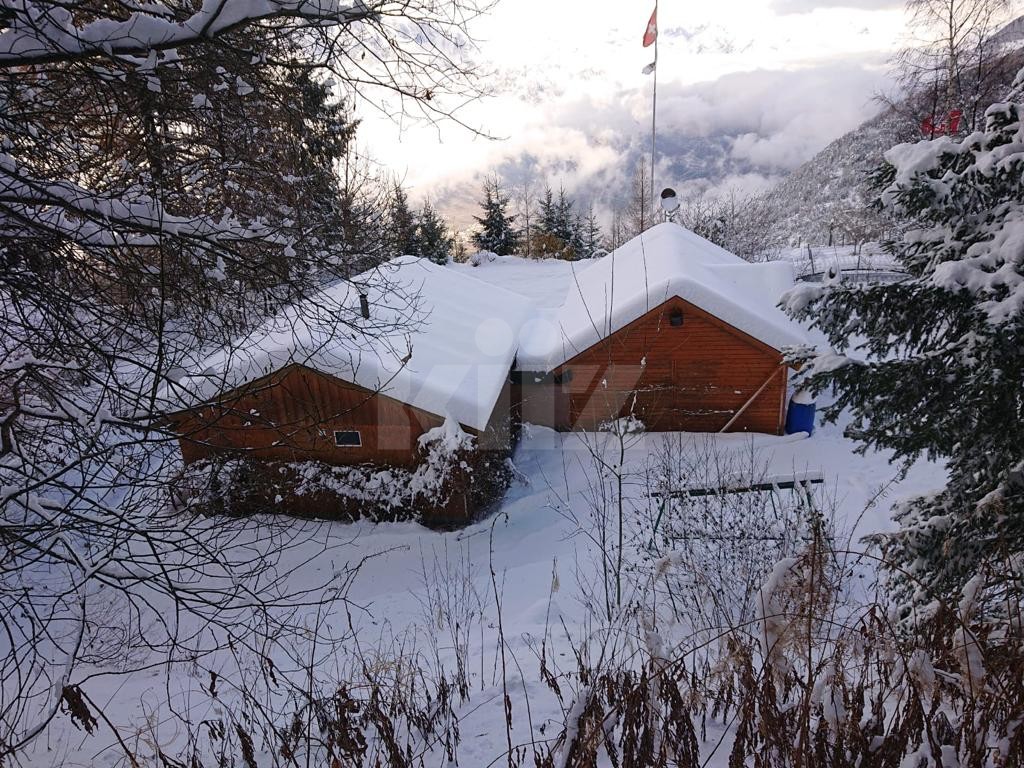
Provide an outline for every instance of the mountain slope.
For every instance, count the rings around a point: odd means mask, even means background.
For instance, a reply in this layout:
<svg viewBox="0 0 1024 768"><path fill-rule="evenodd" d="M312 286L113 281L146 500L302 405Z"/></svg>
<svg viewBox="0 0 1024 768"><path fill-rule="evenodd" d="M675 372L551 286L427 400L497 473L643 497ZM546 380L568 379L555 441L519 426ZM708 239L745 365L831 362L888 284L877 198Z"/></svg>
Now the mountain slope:
<svg viewBox="0 0 1024 768"><path fill-rule="evenodd" d="M869 175L882 164L884 153L896 144L924 139L919 126L923 116L936 111L931 91L911 94L838 139L794 171L765 195L778 223L778 238L782 243L822 245L832 242L838 245L883 239L890 233L893 224L869 207L875 196L869 186ZM1024 62L1024 16L1007 24L987 40L996 52L986 60L984 78L978 77L980 91L976 91L961 105L966 112L960 131L969 130L967 112L980 121L986 106L1004 96Z"/></svg>
<svg viewBox="0 0 1024 768"><path fill-rule="evenodd" d="M801 243L828 244L831 231L833 243L839 244L880 239L890 227L885 218L870 209L872 194L869 188L869 175L882 164L884 152L894 145L918 139L918 131L906 117L890 108L833 142L809 161L798 168L765 196L776 213L781 239L793 245Z"/></svg>

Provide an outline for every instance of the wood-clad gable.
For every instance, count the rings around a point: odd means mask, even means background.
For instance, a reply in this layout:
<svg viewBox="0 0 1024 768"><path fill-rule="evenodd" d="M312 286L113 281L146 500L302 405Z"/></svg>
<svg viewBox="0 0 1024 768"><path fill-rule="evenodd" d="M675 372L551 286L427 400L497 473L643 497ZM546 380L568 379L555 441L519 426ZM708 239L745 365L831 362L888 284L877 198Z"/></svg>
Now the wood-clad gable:
<svg viewBox="0 0 1024 768"><path fill-rule="evenodd" d="M781 353L679 297L673 297L574 357L541 379L524 373L520 396L523 420L564 429L594 430L607 421L633 413L651 431L719 431L728 424L730 431L782 432L787 376Z"/></svg>

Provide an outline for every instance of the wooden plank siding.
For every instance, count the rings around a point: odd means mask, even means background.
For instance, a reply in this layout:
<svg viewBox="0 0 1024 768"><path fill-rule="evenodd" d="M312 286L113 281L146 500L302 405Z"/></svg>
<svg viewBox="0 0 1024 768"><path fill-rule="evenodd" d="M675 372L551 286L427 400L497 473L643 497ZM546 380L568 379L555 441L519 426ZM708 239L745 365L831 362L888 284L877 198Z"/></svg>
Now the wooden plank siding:
<svg viewBox="0 0 1024 768"><path fill-rule="evenodd" d="M175 415L174 428L179 435L182 453L187 463L224 451L240 451L253 458L277 461L297 461L316 460L336 465L371 463L407 467L416 464L419 458L417 440L424 432L443 423L443 419L384 395L296 364L222 395L217 402ZM360 447L337 447L334 440L334 430L360 432Z"/></svg>
<svg viewBox="0 0 1024 768"><path fill-rule="evenodd" d="M290 514L353 520L375 507L371 502L340 496L325 488L299 494L291 492L299 476L290 462L316 461L332 465L360 465L412 469L423 459L417 440L427 431L444 423L442 418L389 397L296 364L220 396L217 401L173 416L171 420L186 464L222 453L253 460L264 468L247 478L243 487L231 489L233 508L254 511L279 510L281 500ZM484 431L461 425L463 430L477 438L477 449L460 460L439 498L416 502L419 506L405 510L387 507L387 514L410 514L427 525L463 525L499 499L507 487L504 463L519 435L519 425L512 419L511 384L507 380ZM337 447L333 432L359 431L361 446Z"/></svg>
<svg viewBox="0 0 1024 768"><path fill-rule="evenodd" d="M771 381L728 430L782 433L787 376L781 353L684 300L674 296L589 349L584 350L538 382L532 374L524 374L521 394L523 419L558 429L595 430L603 422L634 413L650 431L719 431L770 377ZM682 311L683 325L676 327L670 324L671 314Z"/></svg>

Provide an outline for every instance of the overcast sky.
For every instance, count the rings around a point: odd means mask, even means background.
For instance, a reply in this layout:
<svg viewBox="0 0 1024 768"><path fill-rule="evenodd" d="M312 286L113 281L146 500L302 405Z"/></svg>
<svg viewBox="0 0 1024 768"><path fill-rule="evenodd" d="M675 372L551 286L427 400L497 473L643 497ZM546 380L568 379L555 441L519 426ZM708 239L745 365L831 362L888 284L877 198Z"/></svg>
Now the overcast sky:
<svg viewBox="0 0 1024 768"><path fill-rule="evenodd" d="M905 24L902 3L888 0L661 0L659 7L658 130L668 156L659 157L657 185L759 188L772 183L878 110L872 96L888 87L888 59L900 42ZM467 109L462 116L498 139L487 141L455 126L396 126L365 105L356 105L361 119L360 142L377 158L404 179L414 198L432 197L459 227L468 225L468 202L488 170L530 167L555 188L562 185L579 198L606 199L626 182L640 152L649 148L652 77L641 72L653 54L640 43L654 0L503 0L471 30L479 46L478 59L498 74L491 82L497 93Z"/></svg>

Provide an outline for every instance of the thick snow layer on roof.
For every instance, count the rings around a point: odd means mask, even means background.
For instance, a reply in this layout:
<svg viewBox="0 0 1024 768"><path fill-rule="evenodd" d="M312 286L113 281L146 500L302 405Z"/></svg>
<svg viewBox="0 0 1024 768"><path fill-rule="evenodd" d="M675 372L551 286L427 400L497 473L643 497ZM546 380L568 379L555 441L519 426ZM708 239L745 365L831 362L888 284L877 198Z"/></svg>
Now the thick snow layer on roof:
<svg viewBox="0 0 1024 768"><path fill-rule="evenodd" d="M592 262L573 262L555 258L533 259L517 256L498 256L492 261L484 262L475 267L469 263L451 264L449 268L483 281L499 286L528 298L541 311L559 308L564 302L575 272Z"/></svg>
<svg viewBox="0 0 1024 768"><path fill-rule="evenodd" d="M780 294L794 283L792 266L785 262L751 264L674 223L664 223L649 230L601 259L580 265L574 273L564 304L552 315L535 318L524 326L518 361L522 370L549 371L676 295L776 350L807 341L801 329L775 306Z"/></svg>
<svg viewBox="0 0 1024 768"><path fill-rule="evenodd" d="M180 381L171 393L176 408L188 407L214 399L219 394L296 363L382 393L433 414L452 417L461 424L480 431L485 428L504 385L515 355L521 326L531 313L532 305L526 298L423 259L403 256L348 282L341 282L278 315L253 333L208 358L198 372ZM360 316L359 290L368 294L370 320Z"/></svg>

